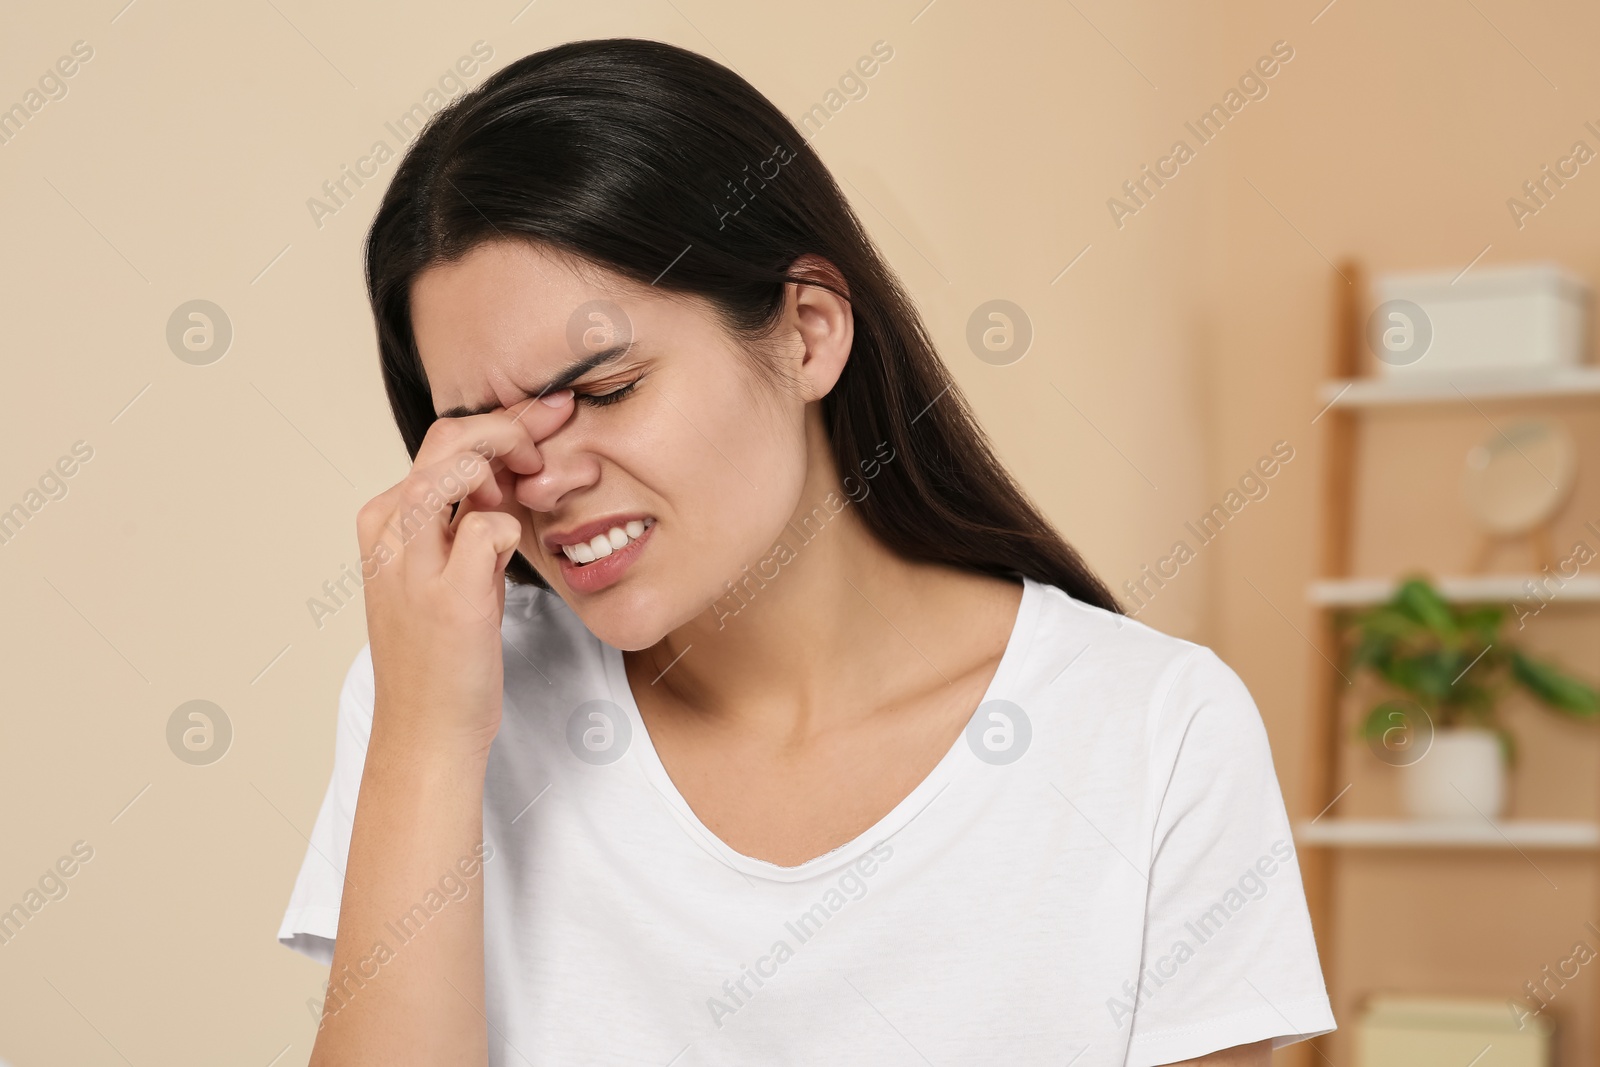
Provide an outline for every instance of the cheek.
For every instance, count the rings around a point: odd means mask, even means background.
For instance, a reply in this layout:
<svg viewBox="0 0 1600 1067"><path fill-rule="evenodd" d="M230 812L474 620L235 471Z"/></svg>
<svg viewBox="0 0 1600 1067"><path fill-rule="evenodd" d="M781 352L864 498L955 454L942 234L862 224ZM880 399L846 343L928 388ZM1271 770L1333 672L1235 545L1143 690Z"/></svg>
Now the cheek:
<svg viewBox="0 0 1600 1067"><path fill-rule="evenodd" d="M637 591L643 600L631 605L630 618L652 618L668 629L689 619L725 594L727 583L769 556L779 539L795 540L784 531L798 508L822 507L823 500L801 501L808 469L803 403L755 403L730 376L708 374L702 383L671 382L613 407L582 411L589 420L582 448L599 461L600 481L578 491L607 507L638 508L655 512L664 525L653 558L649 581ZM542 559L537 518L524 508L523 553L531 560Z"/></svg>
<svg viewBox="0 0 1600 1067"><path fill-rule="evenodd" d="M770 552L797 506L807 472L802 405L755 404L739 389L697 398L692 404L673 395L668 418L658 425L637 463L650 466L650 487L668 503L672 522L685 536L674 539L676 547L694 556L680 563L695 572L714 594L746 564L754 564Z"/></svg>
<svg viewBox="0 0 1600 1067"><path fill-rule="evenodd" d="M747 565L753 567L769 556L780 541L794 543L795 535L789 528L797 510L809 512L811 503L802 500L808 474L802 425L785 425L782 419L770 418L740 427L740 437L734 448L725 449L730 462L721 461L712 469L716 478L702 495L707 530L704 535L712 549L704 555L719 591Z"/></svg>

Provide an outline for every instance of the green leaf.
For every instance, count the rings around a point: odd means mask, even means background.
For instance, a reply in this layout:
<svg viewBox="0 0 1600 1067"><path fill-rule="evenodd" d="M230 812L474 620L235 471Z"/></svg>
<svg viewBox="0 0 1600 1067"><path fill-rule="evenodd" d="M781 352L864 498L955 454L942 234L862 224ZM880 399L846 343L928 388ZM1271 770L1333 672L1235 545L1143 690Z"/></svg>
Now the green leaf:
<svg viewBox="0 0 1600 1067"><path fill-rule="evenodd" d="M1426 716L1413 702L1401 700L1391 700L1382 703L1372 708L1364 720L1357 725L1356 736L1367 739L1380 739L1391 730L1414 730L1420 727L1420 720Z"/></svg>
<svg viewBox="0 0 1600 1067"><path fill-rule="evenodd" d="M1553 665L1534 660L1519 652L1512 654L1512 670L1514 678L1545 703L1578 716L1589 717L1600 713L1600 694L1592 687L1565 674Z"/></svg>
<svg viewBox="0 0 1600 1067"><path fill-rule="evenodd" d="M1370 666L1379 667L1393 658L1395 642L1390 637L1369 632L1362 634L1351 655L1351 660L1354 667Z"/></svg>
<svg viewBox="0 0 1600 1067"><path fill-rule="evenodd" d="M1385 675L1394 683L1407 690L1429 698L1435 702L1450 700L1451 694L1451 683L1464 666L1458 653L1442 650L1434 650L1394 661Z"/></svg>
<svg viewBox="0 0 1600 1067"><path fill-rule="evenodd" d="M1499 629L1504 618L1504 608L1490 605L1472 608L1462 611L1459 615L1457 621L1461 629L1474 637L1482 644L1491 644L1496 641Z"/></svg>
<svg viewBox="0 0 1600 1067"><path fill-rule="evenodd" d="M1427 626L1411 615L1389 604L1370 609L1358 617L1355 624L1363 634L1392 639L1406 639L1429 634Z"/></svg>
<svg viewBox="0 0 1600 1067"><path fill-rule="evenodd" d="M1442 637L1452 638L1457 635L1458 629L1452 610L1427 580L1419 577L1406 580L1400 585L1391 601L1392 605Z"/></svg>
<svg viewBox="0 0 1600 1067"><path fill-rule="evenodd" d="M1487 718L1493 713L1495 703L1494 694L1488 687L1478 684L1466 677L1452 687L1451 703L1460 705L1470 709L1481 718Z"/></svg>

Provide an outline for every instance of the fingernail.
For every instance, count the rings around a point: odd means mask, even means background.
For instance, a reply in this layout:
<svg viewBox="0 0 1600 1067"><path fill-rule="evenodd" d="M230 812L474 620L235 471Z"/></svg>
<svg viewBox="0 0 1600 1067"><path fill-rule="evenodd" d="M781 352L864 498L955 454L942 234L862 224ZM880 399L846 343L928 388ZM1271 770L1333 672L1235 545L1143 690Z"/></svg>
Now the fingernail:
<svg viewBox="0 0 1600 1067"><path fill-rule="evenodd" d="M560 407L566 404L573 395L573 390L569 388L562 388L564 389L544 395L540 399L542 403L552 407Z"/></svg>

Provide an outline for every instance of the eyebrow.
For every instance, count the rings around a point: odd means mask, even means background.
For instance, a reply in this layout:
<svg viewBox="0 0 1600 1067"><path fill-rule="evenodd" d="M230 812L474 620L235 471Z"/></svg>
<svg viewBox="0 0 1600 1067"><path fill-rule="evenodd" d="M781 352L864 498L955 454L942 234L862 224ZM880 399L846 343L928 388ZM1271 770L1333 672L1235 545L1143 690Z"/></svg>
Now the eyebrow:
<svg viewBox="0 0 1600 1067"><path fill-rule="evenodd" d="M569 365L547 384L539 389L525 392L523 398L541 396L567 387L577 380L598 367L614 362L630 352L637 345L636 340L623 344L614 345L578 360ZM439 414L437 418L456 418L482 414L506 406L497 401L477 407L458 405Z"/></svg>

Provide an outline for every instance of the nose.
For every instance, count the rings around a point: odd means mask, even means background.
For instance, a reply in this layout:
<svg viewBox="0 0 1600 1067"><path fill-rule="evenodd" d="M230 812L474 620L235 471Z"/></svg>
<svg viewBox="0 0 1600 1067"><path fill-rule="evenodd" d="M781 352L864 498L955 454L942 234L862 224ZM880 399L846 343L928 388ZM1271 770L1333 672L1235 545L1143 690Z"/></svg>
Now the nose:
<svg viewBox="0 0 1600 1067"><path fill-rule="evenodd" d="M573 424L579 420L572 418L555 432L537 444L544 465L536 474L517 476L514 492L517 501L535 512L554 512L570 494L595 485L600 475L600 461L589 446L582 428Z"/></svg>

